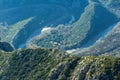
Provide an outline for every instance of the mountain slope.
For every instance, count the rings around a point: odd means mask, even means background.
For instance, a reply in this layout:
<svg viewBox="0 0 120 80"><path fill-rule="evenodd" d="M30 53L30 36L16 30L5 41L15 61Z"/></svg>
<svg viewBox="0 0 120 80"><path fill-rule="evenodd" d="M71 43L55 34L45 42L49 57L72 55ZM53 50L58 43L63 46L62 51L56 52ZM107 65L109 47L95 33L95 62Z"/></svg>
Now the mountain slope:
<svg viewBox="0 0 120 80"><path fill-rule="evenodd" d="M120 0L38 0L0 0L0 40L3 42L0 42L0 80L120 80L120 4ZM18 50L15 50L10 46L12 45Z"/></svg>
<svg viewBox="0 0 120 80"><path fill-rule="evenodd" d="M1 0L1 4L0 19L1 24L0 31L1 32L0 36L2 37L2 41L8 42L12 44L15 48L25 48L27 44L27 47L33 47L35 46L47 48L57 48L63 50L74 49L92 45L98 38L99 40L99 34L100 34L110 26L118 22L120 17L119 16L119 11L116 14L116 10L119 10L119 5L119 1L105 0L106 1L100 0L80 0L82 1L76 0L63 0L59 1L53 0L42 1L44 0L36 1L32 0L32 1L27 0L23 1L17 0L15 1ZM43 29L48 27L54 29L51 31L47 31L51 33L43 34L42 35L42 31ZM9 5L4 5L7 4Z"/></svg>
<svg viewBox="0 0 120 80"><path fill-rule="evenodd" d="M102 57L94 57L90 56L86 57L80 57L64 55L66 54L58 50L52 49L28 49L26 50L21 50L15 51L10 54L0 51L0 55L1 55L0 59L2 59L1 61L2 61L6 60L6 64L1 62L0 67L2 67L0 70L1 71L0 78L2 80L6 80L13 79L11 80L21 79L28 80L26 79L37 80L58 80L79 80L87 80L91 79L95 80L119 80L120 78L120 58L110 57L100 56ZM4 57L6 59L3 59Z"/></svg>

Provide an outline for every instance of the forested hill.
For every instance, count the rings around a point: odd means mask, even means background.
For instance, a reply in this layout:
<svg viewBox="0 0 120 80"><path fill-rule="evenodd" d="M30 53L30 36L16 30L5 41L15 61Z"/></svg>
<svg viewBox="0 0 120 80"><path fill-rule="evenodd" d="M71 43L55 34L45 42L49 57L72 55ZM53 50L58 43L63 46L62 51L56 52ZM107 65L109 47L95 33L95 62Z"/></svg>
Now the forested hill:
<svg viewBox="0 0 120 80"><path fill-rule="evenodd" d="M40 49L27 49L14 51L11 53L0 51L0 80L29 80L69 80L108 80L119 80L120 78L120 58L111 57L105 56L98 57L92 56L81 57L73 56L69 56L65 54L65 53L55 49L42 49L38 48Z"/></svg>

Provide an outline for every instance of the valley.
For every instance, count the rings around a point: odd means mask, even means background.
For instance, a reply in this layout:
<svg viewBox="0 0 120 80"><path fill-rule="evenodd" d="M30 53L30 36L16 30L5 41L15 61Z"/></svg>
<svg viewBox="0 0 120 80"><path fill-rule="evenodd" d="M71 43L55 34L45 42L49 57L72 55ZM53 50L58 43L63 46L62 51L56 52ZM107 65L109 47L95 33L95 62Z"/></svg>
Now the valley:
<svg viewBox="0 0 120 80"><path fill-rule="evenodd" d="M82 1L84 0L76 2L73 1L73 5L72 3L65 3L63 6L63 3L59 2L57 3L59 4L54 4L54 1L42 2L37 4L35 1L33 5L31 5L31 3L19 5L16 7L15 8L16 5L11 6L11 8L5 9L3 8L0 12L1 12L0 15L3 17L0 17L0 22L1 22L5 21L7 24L8 30L1 30L4 32L0 35L2 38L1 42L2 41L3 41L11 43L16 49L23 48L31 47L32 48L35 46L46 48L55 48L60 49L64 51L67 50L80 48L85 47L89 47L95 43L98 40L105 36L108 32L112 30L113 26L110 25L114 25L119 21L119 17L116 13L112 12L113 8L109 8L109 7L106 2L96 1L88 0ZM45 27L57 28L55 30L51 30L49 35L48 33L43 35L41 32L44 28ZM12 30L15 30L15 33L12 32ZM20 11L22 13L18 14L20 13L16 13ZM101 15L103 11L104 13L105 14ZM46 2L50 4L45 4ZM79 3L79 5L75 5L78 3ZM19 3L19 1L15 3ZM105 19L101 19L104 18L105 16ZM112 5L111 2L110 5ZM114 10L118 8L114 7L116 8ZM12 37L10 36L11 34L12 36ZM14 37L13 35L14 33Z"/></svg>
<svg viewBox="0 0 120 80"><path fill-rule="evenodd" d="M120 0L0 0L0 80L120 80Z"/></svg>

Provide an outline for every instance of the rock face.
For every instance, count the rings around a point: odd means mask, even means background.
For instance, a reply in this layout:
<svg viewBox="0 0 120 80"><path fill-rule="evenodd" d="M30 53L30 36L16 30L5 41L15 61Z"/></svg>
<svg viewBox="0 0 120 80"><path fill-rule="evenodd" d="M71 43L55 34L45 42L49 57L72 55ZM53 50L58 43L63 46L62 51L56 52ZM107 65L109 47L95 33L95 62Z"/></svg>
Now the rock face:
<svg viewBox="0 0 120 80"><path fill-rule="evenodd" d="M19 79L26 80L30 79L33 80L119 80L120 78L120 58L110 57L103 56L99 57L93 57L91 56L85 57L69 56L62 52L58 50L52 49L28 49L24 50L19 50L12 52L14 53L9 54L0 51L0 73L0 80L15 80Z"/></svg>
<svg viewBox="0 0 120 80"><path fill-rule="evenodd" d="M8 52L12 52L14 49L13 48L9 43L5 42L0 42L0 50L2 50Z"/></svg>

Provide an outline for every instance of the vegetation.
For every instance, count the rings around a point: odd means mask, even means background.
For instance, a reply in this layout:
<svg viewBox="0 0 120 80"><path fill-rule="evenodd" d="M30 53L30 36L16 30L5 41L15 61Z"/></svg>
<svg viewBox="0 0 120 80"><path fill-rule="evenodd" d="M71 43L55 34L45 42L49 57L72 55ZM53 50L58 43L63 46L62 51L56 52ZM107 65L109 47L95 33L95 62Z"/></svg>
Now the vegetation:
<svg viewBox="0 0 120 80"><path fill-rule="evenodd" d="M60 51L56 49L42 49L38 48L40 49L31 49L17 50L10 53L0 51L0 80L20 80L18 79L27 80L36 80L40 79L46 80L50 79L51 80L65 80L78 79L82 80L87 79L85 80L91 79L104 80L108 79L109 80L119 80L120 78L120 58L110 57L104 56L98 57L92 56L84 57L80 57L65 55L65 53Z"/></svg>
<svg viewBox="0 0 120 80"><path fill-rule="evenodd" d="M120 53L120 47L119 49L120 43L120 22L103 38L99 40L99 35L108 29L112 25L120 21L120 6L119 8L120 1L118 0L115 1L111 0L38 0L10 0L0 0L0 41L7 41L5 42L0 42L0 80L120 80L120 58L114 56L120 56L119 51ZM78 49L77 50L78 55L74 55L75 53L68 54L59 50L58 49L65 50L82 47L92 42L96 42L96 44L88 48ZM27 49L17 49L22 45L27 45ZM48 32L42 31L45 27L49 27L53 30L45 30ZM17 50L13 51L13 48L9 45L12 44ZM51 49L56 47L57 49ZM107 56L111 54L113 56Z"/></svg>

